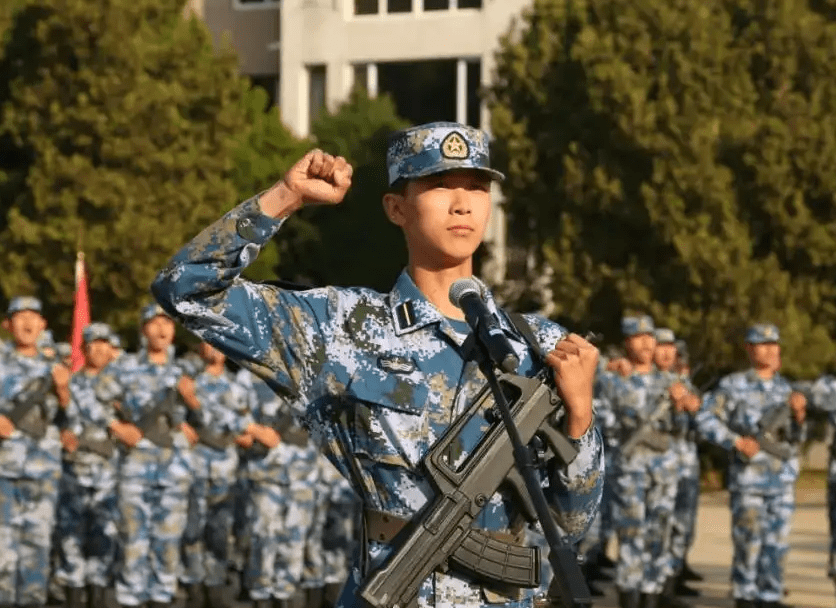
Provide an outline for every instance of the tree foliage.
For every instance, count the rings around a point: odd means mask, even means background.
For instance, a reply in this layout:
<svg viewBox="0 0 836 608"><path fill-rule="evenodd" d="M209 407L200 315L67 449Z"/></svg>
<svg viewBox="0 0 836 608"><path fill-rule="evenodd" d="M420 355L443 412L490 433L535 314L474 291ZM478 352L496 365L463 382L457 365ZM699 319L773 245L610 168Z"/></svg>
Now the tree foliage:
<svg viewBox="0 0 836 608"><path fill-rule="evenodd" d="M695 358L720 369L741 365L743 329L752 322L772 321L781 327L787 373L810 377L834 359L836 242L836 27L833 3L802 0L674 0L536 0L503 39L497 58L497 80L491 91L492 126L498 141L498 160L509 177L504 187L513 240L536 255L535 273L550 272L559 317L600 328L612 340L618 340L618 320L624 314L644 310L688 340Z"/></svg>
<svg viewBox="0 0 836 608"><path fill-rule="evenodd" d="M248 85L237 73L237 60L229 51L213 49L209 34L197 19L183 17L184 0L24 0L7 30L0 66L0 236L2 240L0 288L5 299L22 292L38 295L45 301L47 317L57 325L57 337L70 325L75 249L83 247L89 265L93 317L123 329L136 327L137 307L151 296L147 285L169 256L237 197L231 177L233 147L246 122L242 99Z"/></svg>

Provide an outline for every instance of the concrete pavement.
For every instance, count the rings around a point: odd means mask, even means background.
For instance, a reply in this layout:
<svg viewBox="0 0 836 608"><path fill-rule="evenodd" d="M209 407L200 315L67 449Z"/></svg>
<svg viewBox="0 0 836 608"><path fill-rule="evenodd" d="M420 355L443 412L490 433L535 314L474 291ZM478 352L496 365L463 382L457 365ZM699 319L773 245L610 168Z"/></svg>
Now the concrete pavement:
<svg viewBox="0 0 836 608"><path fill-rule="evenodd" d="M829 538L825 491L820 489L804 489L797 492L797 507L793 522L786 568L786 586L789 592L783 601L794 608L836 608L836 587L826 575L828 558ZM682 598L694 608L733 608L729 578L732 553L728 496L727 492L712 492L701 495L695 543L689 555L689 562L694 569L705 576L705 581L689 584L702 592L698 598ZM604 598L594 598L594 608L618 608L614 585L595 583L607 593Z"/></svg>

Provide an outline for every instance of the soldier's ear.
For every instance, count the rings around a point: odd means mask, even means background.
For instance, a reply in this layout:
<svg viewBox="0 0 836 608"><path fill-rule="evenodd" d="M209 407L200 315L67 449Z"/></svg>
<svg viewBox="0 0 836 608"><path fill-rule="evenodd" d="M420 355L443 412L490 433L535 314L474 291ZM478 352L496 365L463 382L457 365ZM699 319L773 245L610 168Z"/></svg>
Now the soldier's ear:
<svg viewBox="0 0 836 608"><path fill-rule="evenodd" d="M389 192L384 195L382 201L384 211L389 221L398 226L403 227L405 223L405 215L404 211L405 197L400 194Z"/></svg>

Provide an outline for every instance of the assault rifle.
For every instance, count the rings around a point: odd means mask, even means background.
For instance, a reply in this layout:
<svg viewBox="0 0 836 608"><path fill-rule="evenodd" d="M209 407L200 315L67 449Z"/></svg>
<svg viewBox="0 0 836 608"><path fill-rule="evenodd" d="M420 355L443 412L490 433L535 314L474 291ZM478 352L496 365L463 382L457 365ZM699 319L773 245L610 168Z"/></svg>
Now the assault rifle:
<svg viewBox="0 0 836 608"><path fill-rule="evenodd" d="M79 436L77 450L94 453L104 458L108 459L113 456L114 449L114 445L111 439L106 436L96 436L105 432L96 433L96 429L89 429L85 428Z"/></svg>
<svg viewBox="0 0 836 608"><path fill-rule="evenodd" d="M171 432L171 423L173 412L178 400L177 388L169 387L164 392L161 398L157 399L153 407L142 414L138 421L134 421L121 407L117 409L118 416L126 422L132 423L141 431L142 435L158 447L171 447L173 443Z"/></svg>
<svg viewBox="0 0 836 608"><path fill-rule="evenodd" d="M42 376L33 379L26 383L22 390L4 404L2 411L11 406L10 412L4 414L12 423L18 429L34 438L39 439L45 437L47 422L44 407L44 402L52 388L53 382L51 376ZM41 415L37 417L27 415L36 407L41 409Z"/></svg>
<svg viewBox="0 0 836 608"><path fill-rule="evenodd" d="M435 570L454 569L480 581L499 582L518 587L537 587L540 583L540 556L538 547L525 547L505 542L471 526L486 503L501 485L510 483L519 496L528 497L527 487L515 469L515 452L503 419L497 416L493 389L487 385L422 459L422 464L436 492L435 497L392 541L393 551L382 566L370 574L358 593L369 606L376 608L404 608L415 602L421 583ZM511 374L499 374L497 379L523 444L527 445L537 437L557 458L569 464L578 452L564 435L555 429L556 417L562 406L561 400L544 382L544 376L529 378ZM589 594L575 555L569 546L562 544L551 548L549 557L559 594L569 606L588 606ZM460 436L483 423L483 417L491 424L477 445L460 461L455 455L460 453ZM534 519L530 499L522 502L527 517Z"/></svg>
<svg viewBox="0 0 836 608"><path fill-rule="evenodd" d="M791 436L792 417L789 405L782 403L768 411L761 419L758 424L758 429L754 437L763 451L782 460L787 460L792 457L794 451L791 442Z"/></svg>
<svg viewBox="0 0 836 608"><path fill-rule="evenodd" d="M215 450L224 451L232 444L233 438L230 433L220 432L216 432L209 428L205 423L201 411L198 409L187 408L186 420L194 429L197 435L199 442Z"/></svg>
<svg viewBox="0 0 836 608"><path fill-rule="evenodd" d="M637 446L643 445L656 452L664 452L671 448L671 439L669 435L656 429L656 425L670 415L671 405L670 396L666 393L659 401L656 409L646 421L640 421L639 426L622 444L619 449L622 454L628 457L632 455Z"/></svg>

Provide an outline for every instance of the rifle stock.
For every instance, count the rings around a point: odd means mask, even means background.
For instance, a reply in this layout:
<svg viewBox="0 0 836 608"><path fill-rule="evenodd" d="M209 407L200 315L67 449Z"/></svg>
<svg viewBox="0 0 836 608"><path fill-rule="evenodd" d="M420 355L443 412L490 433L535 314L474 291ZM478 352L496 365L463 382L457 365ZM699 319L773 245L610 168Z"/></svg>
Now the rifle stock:
<svg viewBox="0 0 836 608"><path fill-rule="evenodd" d="M435 498L393 541L393 550L382 566L369 575L358 593L366 604L375 608L403 608L415 603L421 583L435 570L445 571L452 565L476 579L497 581L521 587L539 586L539 553L537 547L522 547L496 541L486 532L471 528L472 523L487 502L508 477L515 465L514 452L503 422L483 413L493 407L490 387L485 386L470 406L432 447L421 461L436 492ZM523 443L527 444L538 434L558 457L568 464L578 453L568 440L550 426L557 411L562 405L560 399L539 378L527 378L510 374L500 374L499 380ZM553 568L569 568L564 572L555 570L554 575L562 595L571 600L588 594L577 563L571 548L560 547L548 556ZM481 424L483 415L491 424L479 442L461 462L456 462L451 455L459 444L458 437L472 424Z"/></svg>

